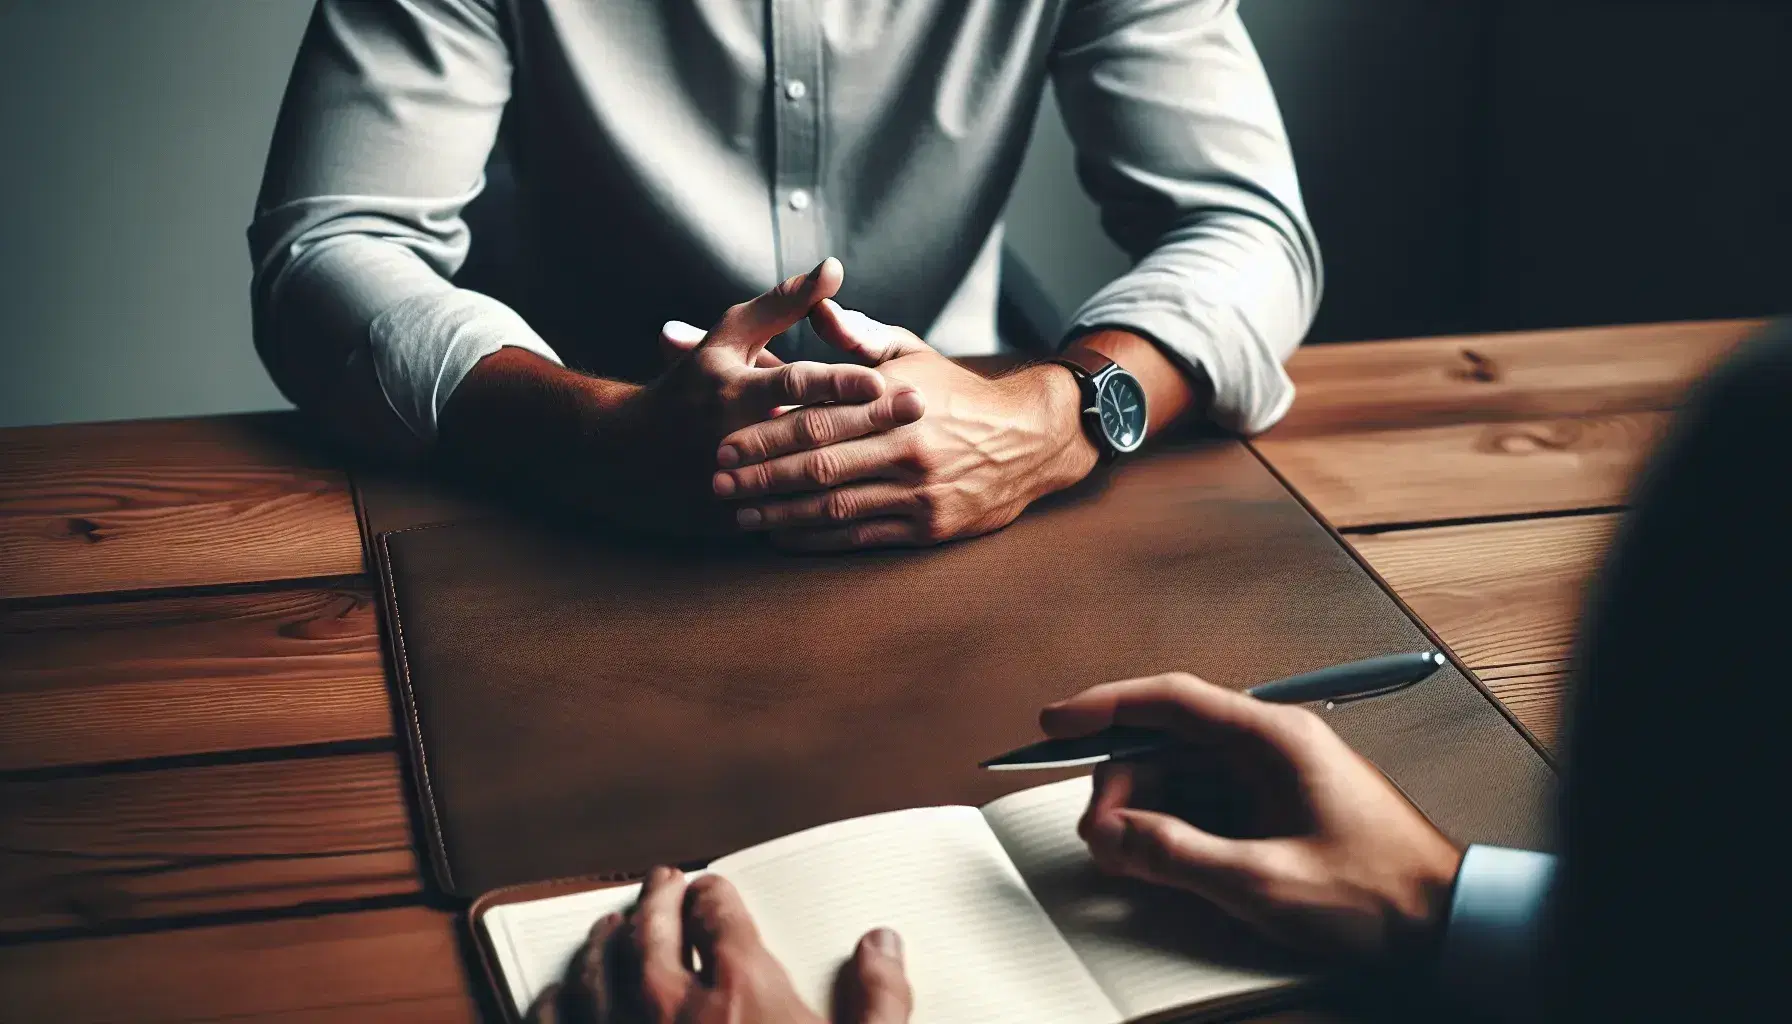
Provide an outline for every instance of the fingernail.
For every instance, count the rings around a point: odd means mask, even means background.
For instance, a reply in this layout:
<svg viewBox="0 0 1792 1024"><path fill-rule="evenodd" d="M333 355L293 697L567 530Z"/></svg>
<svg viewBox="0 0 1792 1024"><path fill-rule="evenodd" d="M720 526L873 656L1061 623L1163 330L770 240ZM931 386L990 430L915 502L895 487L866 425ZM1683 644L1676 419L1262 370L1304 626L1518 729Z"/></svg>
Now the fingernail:
<svg viewBox="0 0 1792 1024"><path fill-rule="evenodd" d="M740 453L733 445L725 445L718 450L717 461L722 468L733 468L739 464Z"/></svg>
<svg viewBox="0 0 1792 1024"><path fill-rule="evenodd" d="M870 933L868 939L873 948L883 955L899 961L903 958L903 951L900 936L893 930L889 928L877 928Z"/></svg>
<svg viewBox="0 0 1792 1024"><path fill-rule="evenodd" d="M736 515L737 522L741 527L751 529L759 526L762 521L762 516L759 510L751 508L743 508L738 511Z"/></svg>
<svg viewBox="0 0 1792 1024"><path fill-rule="evenodd" d="M892 411L899 419L912 420L920 418L924 411L924 403L919 392L914 390L910 390L897 393L892 400Z"/></svg>
<svg viewBox="0 0 1792 1024"><path fill-rule="evenodd" d="M730 473L724 472L717 472L712 479L712 487L715 494L720 497L727 497L733 494L736 488L734 479Z"/></svg>

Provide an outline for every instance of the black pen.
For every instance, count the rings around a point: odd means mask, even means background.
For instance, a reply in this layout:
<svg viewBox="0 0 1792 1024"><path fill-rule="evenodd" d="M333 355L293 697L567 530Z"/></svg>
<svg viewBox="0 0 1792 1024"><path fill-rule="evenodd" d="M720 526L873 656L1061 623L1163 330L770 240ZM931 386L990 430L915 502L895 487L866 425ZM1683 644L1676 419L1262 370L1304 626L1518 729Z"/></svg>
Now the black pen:
<svg viewBox="0 0 1792 1024"><path fill-rule="evenodd" d="M1387 655L1336 665L1258 685L1243 691L1248 695L1267 702L1289 704L1359 697L1397 689L1426 679L1446 662L1439 651ZM1087 736L1043 741L1023 747L982 763L981 767L992 770L1030 770L1069 767L1144 755L1175 744L1175 738L1154 730L1127 726L1114 726Z"/></svg>

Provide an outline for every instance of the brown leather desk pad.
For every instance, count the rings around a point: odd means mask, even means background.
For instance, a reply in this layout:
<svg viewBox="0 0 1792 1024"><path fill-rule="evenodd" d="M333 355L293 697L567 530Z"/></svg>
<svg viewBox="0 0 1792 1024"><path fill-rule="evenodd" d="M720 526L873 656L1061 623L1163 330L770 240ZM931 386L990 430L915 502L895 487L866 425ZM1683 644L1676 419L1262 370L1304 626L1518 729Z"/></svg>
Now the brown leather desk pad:
<svg viewBox="0 0 1792 1024"><path fill-rule="evenodd" d="M1096 682L1182 669L1234 688L1345 660L1433 646L1434 641L1240 442L1204 439L1162 448L1116 467L1100 484L1037 507L1000 533L931 550L796 557L750 542L670 544L602 532L553 530L376 478L356 481L380 585L414 788L438 883L463 897L510 884L698 861L826 821L903 807L984 801L1063 775L980 772L978 760L1035 739L1038 706ZM1322 711L1344 737L1387 772L1430 817L1457 839L1547 849L1547 804L1555 775L1544 758L1483 690L1453 663L1415 688Z"/></svg>

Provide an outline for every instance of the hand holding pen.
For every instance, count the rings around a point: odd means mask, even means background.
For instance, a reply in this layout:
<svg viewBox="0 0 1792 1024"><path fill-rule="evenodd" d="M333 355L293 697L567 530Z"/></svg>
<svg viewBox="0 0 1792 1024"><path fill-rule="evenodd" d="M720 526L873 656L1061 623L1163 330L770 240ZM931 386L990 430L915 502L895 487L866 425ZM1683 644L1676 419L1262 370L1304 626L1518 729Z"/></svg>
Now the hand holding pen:
<svg viewBox="0 0 1792 1024"><path fill-rule="evenodd" d="M1381 772L1347 745L1321 717L1304 707L1254 697L1177 673L1099 685L1043 710L1040 723L1053 742L1087 740L1119 727L1152 737L1159 755L1144 761L1115 760L1097 766L1091 803L1077 826L1097 867L1105 872L1192 892L1287 947L1329 959L1393 967L1420 957L1440 931L1462 854ZM1308 676L1263 687L1277 700L1333 700L1363 690L1328 692Z"/></svg>

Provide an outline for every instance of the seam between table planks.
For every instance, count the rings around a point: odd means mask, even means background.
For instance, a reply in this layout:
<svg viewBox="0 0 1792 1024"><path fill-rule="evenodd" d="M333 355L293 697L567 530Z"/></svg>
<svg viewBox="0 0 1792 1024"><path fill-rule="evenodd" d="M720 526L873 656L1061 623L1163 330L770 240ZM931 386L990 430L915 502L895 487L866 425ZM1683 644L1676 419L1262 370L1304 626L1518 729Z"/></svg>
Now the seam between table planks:
<svg viewBox="0 0 1792 1024"><path fill-rule="evenodd" d="M1438 651L1443 652L1481 694L1511 725L1553 771L1559 771L1560 767L1550 745L1544 743L1475 673L1433 626L1420 615L1356 546L1350 543L1308 498L1293 487L1272 462L1253 444L1246 442L1246 448L1258 459L1289 495L1301 504L1311 516L1394 603L1400 612L1419 627Z"/></svg>

